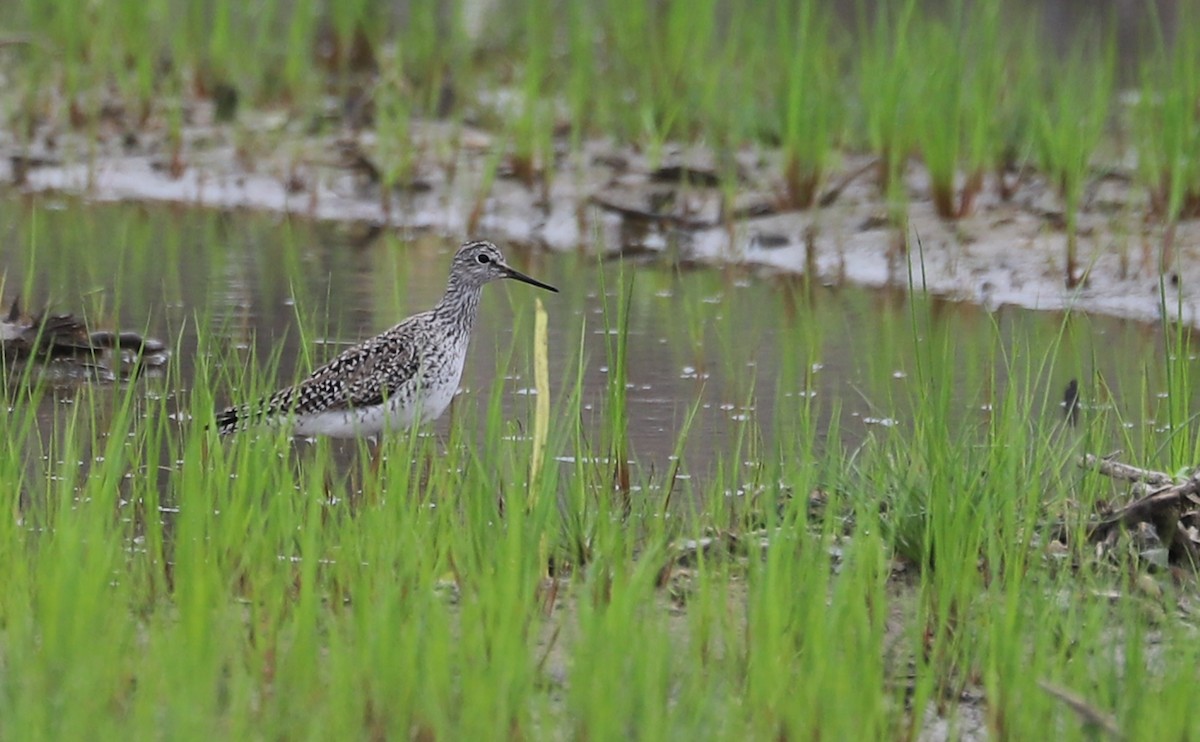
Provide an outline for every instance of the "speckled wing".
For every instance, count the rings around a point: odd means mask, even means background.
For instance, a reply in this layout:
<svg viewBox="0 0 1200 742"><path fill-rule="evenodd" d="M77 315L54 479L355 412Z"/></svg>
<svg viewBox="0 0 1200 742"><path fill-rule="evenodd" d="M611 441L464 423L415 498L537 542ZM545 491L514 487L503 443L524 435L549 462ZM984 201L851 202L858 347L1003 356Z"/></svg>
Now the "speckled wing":
<svg viewBox="0 0 1200 742"><path fill-rule="evenodd" d="M260 403L228 408L217 415L217 427L223 435L250 425L278 420L292 414L310 414L379 405L419 372L415 340L400 326L343 352L296 385L280 390Z"/></svg>
<svg viewBox="0 0 1200 742"><path fill-rule="evenodd" d="M299 397L296 407L301 412L335 411L378 405L394 395L400 387L414 378L419 370L417 355L411 338L402 333L386 333L343 353L321 368L298 386Z"/></svg>

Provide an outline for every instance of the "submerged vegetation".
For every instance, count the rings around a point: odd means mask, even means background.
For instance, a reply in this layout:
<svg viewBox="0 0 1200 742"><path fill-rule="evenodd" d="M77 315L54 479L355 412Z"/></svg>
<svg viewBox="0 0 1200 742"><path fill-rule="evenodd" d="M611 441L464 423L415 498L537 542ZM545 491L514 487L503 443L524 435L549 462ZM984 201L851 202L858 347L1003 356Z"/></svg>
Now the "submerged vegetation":
<svg viewBox="0 0 1200 742"><path fill-rule="evenodd" d="M4 360L6 419L0 480L0 737L401 738L1036 739L1195 738L1196 570L1192 505L1161 521L1098 529L1131 495L1077 463L1084 453L1111 453L1186 480L1200 455L1195 355L1183 324L1146 332L1145 361L1122 366L1079 316L1064 315L1035 337L1016 330L1005 313L977 312L965 326L919 289L896 311L886 296L860 310L878 322L830 321L813 277L739 297L739 270L701 275L570 261L560 298L497 307L512 327L474 361L483 370L437 432L402 432L373 445L296 442L267 430L221 442L210 429L216 407L261 393L325 360L348 328L377 330L420 306L415 297L445 276L435 250L373 250L287 219L198 212L162 214L39 199L0 205L4 296L72 298L81 317L169 340L171 364L116 383L78 383ZM777 158L780 209L820 207L836 160L851 152L875 156L876 184L903 244L914 160L923 163L929 198L946 221L968 216L987 189L1003 200L1033 171L1057 187L1068 237L1067 283L1084 279L1073 231L1101 150L1132 146L1149 210L1167 232L1160 264L1169 268L1171 226L1197 213L1197 18L1154 19L1132 75L1119 64L1111 27L1102 23L1060 52L1002 2L952 2L938 11L904 0L848 15L820 2L432 2L24 0L0 5L0 116L13 146L43 153L69 128L100 144L161 136L180 165L183 126L203 109L253 148L257 132L245 112L277 111L304 130L373 131L372 177L387 189L407 186L415 163L414 123L434 119L496 135L486 166L542 188L595 136L638 147L655 163L670 145L704 147L730 212L739 183L738 151ZM685 370L662 429L639 432L636 335L655 311L671 317L670 338L650 348ZM824 372L873 379L838 397L818 391L834 338L853 348L851 366ZM710 406L722 411L720 445L695 445ZM1161 280L1162 316L1175 297Z"/></svg>

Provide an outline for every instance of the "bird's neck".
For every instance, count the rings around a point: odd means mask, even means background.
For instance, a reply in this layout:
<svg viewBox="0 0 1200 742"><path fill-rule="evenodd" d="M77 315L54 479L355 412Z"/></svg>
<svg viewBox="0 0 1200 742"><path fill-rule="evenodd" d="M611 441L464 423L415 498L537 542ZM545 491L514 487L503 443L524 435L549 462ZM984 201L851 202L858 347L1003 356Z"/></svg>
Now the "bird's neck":
<svg viewBox="0 0 1200 742"><path fill-rule="evenodd" d="M482 286L465 284L452 276L449 281L445 293L433 310L434 317L450 324L460 326L468 332L474 324L482 291Z"/></svg>

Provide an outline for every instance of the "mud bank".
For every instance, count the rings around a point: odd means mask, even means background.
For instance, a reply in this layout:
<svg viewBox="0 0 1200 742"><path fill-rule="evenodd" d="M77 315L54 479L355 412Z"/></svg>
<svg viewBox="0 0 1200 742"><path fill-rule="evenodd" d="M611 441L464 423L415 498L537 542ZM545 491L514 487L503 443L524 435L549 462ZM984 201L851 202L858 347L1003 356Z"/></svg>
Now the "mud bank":
<svg viewBox="0 0 1200 742"><path fill-rule="evenodd" d="M413 128L411 166L401 180L385 189L374 138L370 133L308 136L286 117L265 114L231 125L189 126L176 146L161 136L102 135L93 139L45 133L28 146L0 137L0 180L25 193L63 192L101 201L169 202L217 209L254 209L325 220L364 222L374 228L462 236L468 234L538 244L555 251L600 250L608 254L706 264L737 264L768 272L810 273L821 283L915 286L939 296L995 307L1013 305L1035 309L1074 309L1151 322L1163 314L1196 326L1200 228L1194 221L1180 223L1174 233L1175 259L1160 281L1159 264L1164 228L1146 217L1146 196L1129 175L1130 166L1094 172L1079 219L1079 259L1083 281L1069 290L1065 280L1066 233L1060 199L1039 174L1014 175L1013 197L1004 201L990 179L970 216L950 223L935 215L925 171L914 161L906 172L908 225L899 227L874 183L870 158L847 154L825 180L823 206L801 211L778 208L782 169L775 152L755 150L737 152L734 167L716 168L713 152L670 147L656 158L594 140L572 155L562 147L549 168L539 164L523 182L509 165L505 140L469 127L430 122ZM734 182L722 182L720 172L735 173Z"/></svg>

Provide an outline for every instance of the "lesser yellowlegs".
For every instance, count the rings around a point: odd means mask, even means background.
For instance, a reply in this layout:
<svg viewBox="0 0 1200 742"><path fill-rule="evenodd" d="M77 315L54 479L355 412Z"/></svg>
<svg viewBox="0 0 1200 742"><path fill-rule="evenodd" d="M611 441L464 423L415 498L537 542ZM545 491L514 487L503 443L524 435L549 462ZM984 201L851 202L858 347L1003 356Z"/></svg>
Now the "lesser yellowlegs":
<svg viewBox="0 0 1200 742"><path fill-rule="evenodd" d="M511 278L557 293L557 289L509 267L499 249L488 241L465 242L454 256L445 294L433 309L412 316L384 332L350 348L300 382L255 403L231 407L217 414L217 429L223 435L255 425L290 426L294 434L345 437L372 436L386 430L399 430L437 419L449 405L458 388L483 286L493 280Z"/></svg>

